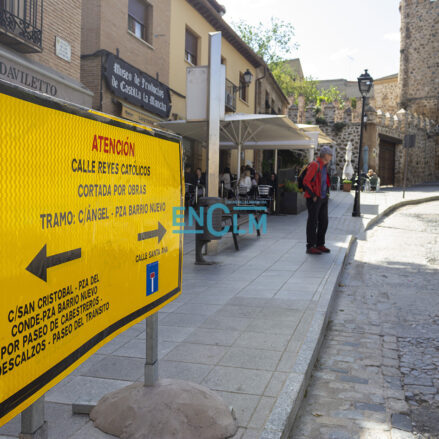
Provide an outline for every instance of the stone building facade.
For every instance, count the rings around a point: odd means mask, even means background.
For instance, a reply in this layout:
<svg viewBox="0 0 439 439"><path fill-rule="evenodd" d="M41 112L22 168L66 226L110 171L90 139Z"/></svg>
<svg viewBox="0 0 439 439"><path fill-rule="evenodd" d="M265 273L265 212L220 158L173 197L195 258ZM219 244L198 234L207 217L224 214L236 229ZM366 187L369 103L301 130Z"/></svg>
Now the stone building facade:
<svg viewBox="0 0 439 439"><path fill-rule="evenodd" d="M159 120L167 119L170 113L169 78L169 52L170 38L168 29L170 25L170 0L151 0L147 2L129 2L129 0L88 0L82 2L81 76L81 80L94 92L93 107L101 111L150 125ZM168 105L167 112L157 111L149 105L143 105L142 100L132 97L149 91L141 85L144 79L149 87L155 87L164 93L162 100L164 105ZM130 15L142 14L137 20L144 22L141 32L136 35L136 29L128 24ZM109 69L118 69L119 65L125 73L116 74L109 78ZM135 74L140 82L136 85Z"/></svg>
<svg viewBox="0 0 439 439"><path fill-rule="evenodd" d="M383 185L392 185L399 186L403 184L405 160L407 156L408 163L407 185L428 182L439 181L439 154L438 137L436 133L436 121L408 112L402 109L395 113L385 112L368 105L366 109L367 120L365 127L363 145L368 147L368 162L364 169L374 169L380 177ZM335 141L331 146L335 152L335 174L341 177L345 161L346 147L350 141L353 147L352 156L352 165L356 168L358 160L358 152L361 123L361 109L359 104L353 109L349 100L342 103L328 104L323 104L321 110L317 115L315 106L304 107L303 102L299 100L299 106L291 106L289 110L289 118L295 122L302 123L319 124L322 131ZM408 149L403 148L403 141L405 134L416 134L416 148Z"/></svg>
<svg viewBox="0 0 439 439"><path fill-rule="evenodd" d="M363 145L368 147L368 163L362 169L372 168L377 172L382 184L399 186L403 184L405 163L407 159L407 185L429 182L439 181L439 65L438 61L439 45L439 1L431 0L401 0L400 6L401 20L401 52L399 73L376 79L367 106ZM356 169L357 164L361 123L361 97L353 108L354 101L348 99L344 102L332 104L323 104L320 112L313 106L305 108L303 99L298 99L298 106L292 106L289 110L289 117L294 121L300 123L317 123L325 133L334 140L333 146L336 152L335 172L341 177L347 143L351 142L353 146L352 163ZM416 146L408 150L402 146L405 134L416 134Z"/></svg>
<svg viewBox="0 0 439 439"><path fill-rule="evenodd" d="M399 89L398 74L394 74L381 78L375 79L373 89L373 96L370 100L371 105L375 108L385 108L387 111L395 113L401 108L399 105ZM357 87L358 90L358 84Z"/></svg>
<svg viewBox="0 0 439 439"><path fill-rule="evenodd" d="M81 29L81 0L47 0L43 1L29 0L20 2L0 1L0 79L17 84L29 89L47 94L54 97L85 106L91 106L92 94L80 81Z"/></svg>
<svg viewBox="0 0 439 439"><path fill-rule="evenodd" d="M434 0L402 0L400 4L401 22L401 48L399 82L399 107L411 112L439 122L439 64L438 60L439 48L439 2Z"/></svg>

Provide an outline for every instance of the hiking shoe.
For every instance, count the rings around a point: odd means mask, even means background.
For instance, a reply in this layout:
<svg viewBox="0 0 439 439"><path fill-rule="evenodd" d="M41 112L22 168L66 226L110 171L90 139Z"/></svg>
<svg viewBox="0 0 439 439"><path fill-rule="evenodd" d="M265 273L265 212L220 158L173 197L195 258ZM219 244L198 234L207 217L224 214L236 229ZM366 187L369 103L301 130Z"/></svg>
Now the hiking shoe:
<svg viewBox="0 0 439 439"><path fill-rule="evenodd" d="M329 249L323 245L319 246L317 246L317 248L320 252L325 253L330 253L330 249Z"/></svg>
<svg viewBox="0 0 439 439"><path fill-rule="evenodd" d="M323 253L320 250L314 247L313 247L306 249L306 253L311 254L317 255L321 255Z"/></svg>

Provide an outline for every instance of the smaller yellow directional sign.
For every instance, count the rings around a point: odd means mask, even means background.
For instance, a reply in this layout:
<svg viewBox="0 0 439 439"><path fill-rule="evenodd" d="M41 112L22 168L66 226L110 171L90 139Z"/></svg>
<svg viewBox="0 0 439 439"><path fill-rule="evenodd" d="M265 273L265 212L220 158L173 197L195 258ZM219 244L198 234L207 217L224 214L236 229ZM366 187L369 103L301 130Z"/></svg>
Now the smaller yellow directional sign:
<svg viewBox="0 0 439 439"><path fill-rule="evenodd" d="M173 208L183 204L180 139L156 130L91 111L87 111L29 93L0 81L0 194L0 426L33 402L103 345L122 331L160 309L179 295L181 290L182 235L171 233Z"/></svg>

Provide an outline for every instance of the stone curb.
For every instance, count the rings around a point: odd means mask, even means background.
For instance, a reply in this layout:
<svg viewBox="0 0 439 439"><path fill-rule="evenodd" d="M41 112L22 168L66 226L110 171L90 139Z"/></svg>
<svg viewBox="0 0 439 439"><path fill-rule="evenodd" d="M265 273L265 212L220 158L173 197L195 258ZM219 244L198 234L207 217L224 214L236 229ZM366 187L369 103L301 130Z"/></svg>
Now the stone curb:
<svg viewBox="0 0 439 439"><path fill-rule="evenodd" d="M352 245L355 241L355 237L351 235L348 245L346 249L340 249L326 277L323 281L320 288L320 296L316 311L313 317L309 331L298 353L297 359L292 371L289 375L266 424L260 439L283 439L287 437L292 427L310 378L313 367L318 355L321 344L325 335L325 331L334 297L333 293L341 275L343 267Z"/></svg>
<svg viewBox="0 0 439 439"><path fill-rule="evenodd" d="M351 235L346 249L340 249L338 254L326 277L322 283L318 305L305 340L301 347L295 364L285 383L261 435L259 439L288 439L309 382L312 371L325 335L327 324L334 299L336 287L343 272L344 267L352 246L357 240L357 236ZM401 201L391 205L369 220L365 227L365 231L369 230L383 217L404 206L439 200L439 195Z"/></svg>
<svg viewBox="0 0 439 439"><path fill-rule="evenodd" d="M385 209L377 215L369 220L365 228L365 232L371 228L384 217L388 215L398 209L405 206L410 205L414 205L432 201L439 201L439 195L435 195L433 196L425 197L414 199L405 199L390 206Z"/></svg>

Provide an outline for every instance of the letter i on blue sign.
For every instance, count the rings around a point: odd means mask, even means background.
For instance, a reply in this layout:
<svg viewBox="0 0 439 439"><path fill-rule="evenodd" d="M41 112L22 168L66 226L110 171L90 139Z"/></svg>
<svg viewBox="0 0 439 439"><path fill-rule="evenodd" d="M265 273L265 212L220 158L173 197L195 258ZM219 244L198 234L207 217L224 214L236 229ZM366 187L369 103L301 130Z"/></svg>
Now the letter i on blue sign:
<svg viewBox="0 0 439 439"><path fill-rule="evenodd" d="M147 273L146 272L147 277L146 282L146 294L147 296L152 294L158 291L158 284L159 280L158 275L158 261L157 261L147 265L146 269Z"/></svg>

